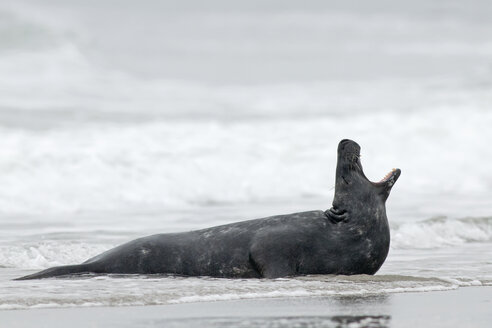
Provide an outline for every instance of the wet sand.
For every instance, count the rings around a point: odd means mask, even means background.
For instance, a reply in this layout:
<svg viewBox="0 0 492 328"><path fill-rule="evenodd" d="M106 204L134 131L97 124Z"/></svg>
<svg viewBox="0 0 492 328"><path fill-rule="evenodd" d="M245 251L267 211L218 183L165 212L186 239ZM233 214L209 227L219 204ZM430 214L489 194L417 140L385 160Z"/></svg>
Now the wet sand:
<svg viewBox="0 0 492 328"><path fill-rule="evenodd" d="M407 293L373 296L343 296L315 298L293 298L208 302L153 306L64 308L0 311L0 322L2 327L144 327L420 327L490 327L492 322L492 287L467 287L449 291L417 293Z"/></svg>

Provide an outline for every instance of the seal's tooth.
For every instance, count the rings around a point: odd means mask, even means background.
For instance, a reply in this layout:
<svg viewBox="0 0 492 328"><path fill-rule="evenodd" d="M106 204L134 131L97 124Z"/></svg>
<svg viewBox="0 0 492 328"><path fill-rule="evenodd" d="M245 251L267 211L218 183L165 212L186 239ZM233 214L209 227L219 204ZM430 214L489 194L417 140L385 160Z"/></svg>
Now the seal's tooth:
<svg viewBox="0 0 492 328"><path fill-rule="evenodd" d="M395 171L396 173L396 168L394 168L384 176L379 182L385 182L392 176Z"/></svg>

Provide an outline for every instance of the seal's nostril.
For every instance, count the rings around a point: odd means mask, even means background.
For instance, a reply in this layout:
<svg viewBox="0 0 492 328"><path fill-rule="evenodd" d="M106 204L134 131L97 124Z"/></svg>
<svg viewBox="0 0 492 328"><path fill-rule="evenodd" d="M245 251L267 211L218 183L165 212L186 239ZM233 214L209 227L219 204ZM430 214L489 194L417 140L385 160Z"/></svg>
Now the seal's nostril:
<svg viewBox="0 0 492 328"><path fill-rule="evenodd" d="M348 152L355 153L358 155L360 151L360 147L357 143L352 140L348 139L344 139L339 142L338 151L340 155L343 152Z"/></svg>
<svg viewBox="0 0 492 328"><path fill-rule="evenodd" d="M347 145L348 144L352 141L348 139L344 139L339 142L339 144L338 149L340 150L344 150Z"/></svg>

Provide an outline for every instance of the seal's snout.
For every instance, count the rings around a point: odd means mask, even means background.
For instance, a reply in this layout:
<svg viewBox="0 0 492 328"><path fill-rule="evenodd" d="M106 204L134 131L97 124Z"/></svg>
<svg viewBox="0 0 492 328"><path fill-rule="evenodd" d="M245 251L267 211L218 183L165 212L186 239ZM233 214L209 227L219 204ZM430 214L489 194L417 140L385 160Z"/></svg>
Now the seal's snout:
<svg viewBox="0 0 492 328"><path fill-rule="evenodd" d="M355 142L349 139L345 139L341 140L338 146L338 153L341 155L345 153L352 153L359 154L360 152L360 146Z"/></svg>

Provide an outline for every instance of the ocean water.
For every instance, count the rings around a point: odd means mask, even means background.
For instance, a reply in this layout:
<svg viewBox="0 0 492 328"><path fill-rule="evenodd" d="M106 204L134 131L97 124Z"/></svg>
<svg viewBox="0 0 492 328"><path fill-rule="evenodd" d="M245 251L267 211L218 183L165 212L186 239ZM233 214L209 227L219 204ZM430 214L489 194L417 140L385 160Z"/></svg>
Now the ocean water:
<svg viewBox="0 0 492 328"><path fill-rule="evenodd" d="M1 310L47 307L147 305L279 297L381 294L455 289L459 287L492 285L492 129L492 24L487 15L492 9L489 2L375 2L358 4L334 1L310 1L301 7L295 2L256 1L233 5L223 1L210 1L206 8L198 1L186 1L176 5L151 0L137 4L129 1L46 1L41 4L26 0L0 4L0 291ZM18 282L10 279L52 266L77 263L128 240L158 232L184 231L253 218L312 209L328 209L332 204L337 141L346 137L355 140L362 146L362 162L367 176L376 182L395 166L403 171L387 203L392 238L390 254L377 276L315 276L270 280L244 280L142 276L85 276L75 279L53 279Z"/></svg>

